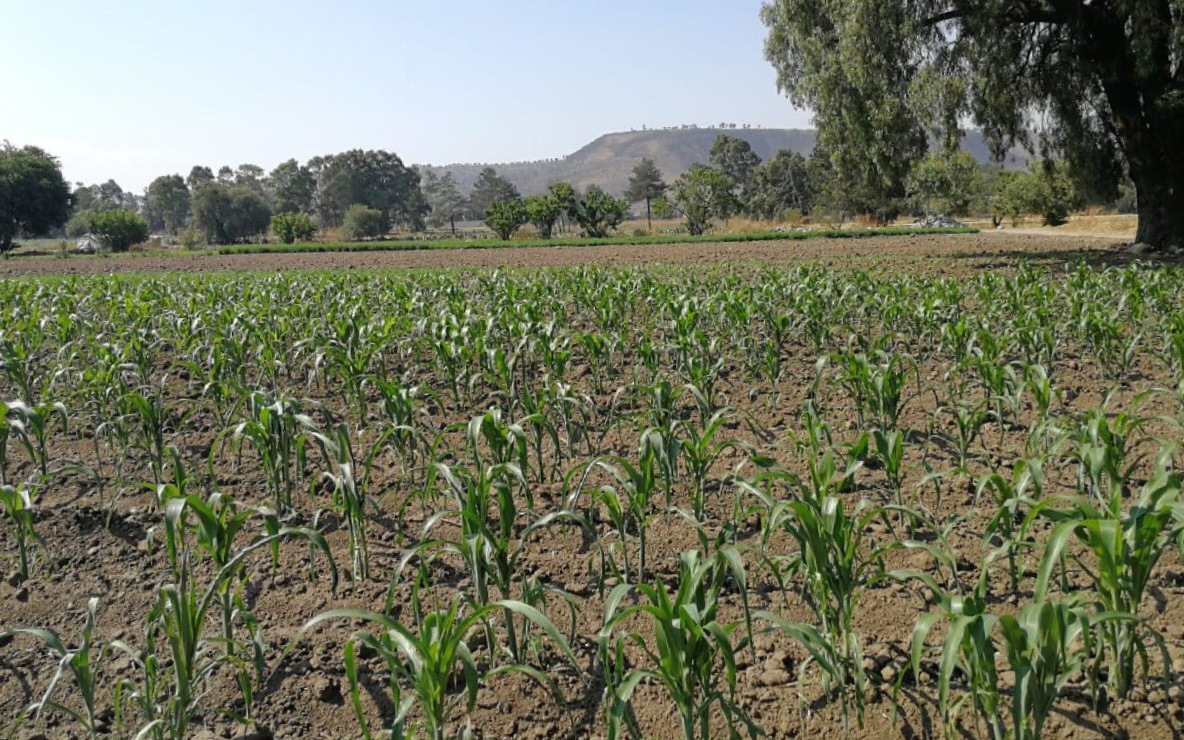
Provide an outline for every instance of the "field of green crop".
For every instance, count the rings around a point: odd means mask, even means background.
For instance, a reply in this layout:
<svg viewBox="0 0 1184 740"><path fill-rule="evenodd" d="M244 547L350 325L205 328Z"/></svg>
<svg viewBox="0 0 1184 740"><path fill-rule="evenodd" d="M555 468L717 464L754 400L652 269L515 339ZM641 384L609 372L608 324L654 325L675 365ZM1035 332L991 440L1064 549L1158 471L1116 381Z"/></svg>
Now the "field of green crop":
<svg viewBox="0 0 1184 740"><path fill-rule="evenodd" d="M757 233L728 233L699 236L673 235L596 238L517 239L510 242L491 239L458 239L323 243L279 244L251 244L226 246L216 249L222 255L303 252L359 252L410 251L426 249L479 249L587 246L638 246L720 242L730 243L844 238L848 239L893 236L979 233L973 228L922 229L907 227L891 227L872 229L823 229L800 231Z"/></svg>
<svg viewBox="0 0 1184 740"><path fill-rule="evenodd" d="M0 595L0 720L17 737L429 737L712 738L731 737L1174 737L1184 726L1184 509L1178 470L1184 410L1184 270L1139 265L1117 268L1016 269L949 278L787 266L74 278L0 281L0 551L10 564Z"/></svg>

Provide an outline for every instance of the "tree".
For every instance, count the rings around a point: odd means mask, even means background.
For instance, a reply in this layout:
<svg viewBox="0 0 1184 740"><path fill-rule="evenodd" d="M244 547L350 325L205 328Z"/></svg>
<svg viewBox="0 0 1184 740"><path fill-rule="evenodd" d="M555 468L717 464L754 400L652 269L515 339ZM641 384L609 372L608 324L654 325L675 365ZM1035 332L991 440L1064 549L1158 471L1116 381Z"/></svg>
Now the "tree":
<svg viewBox="0 0 1184 740"><path fill-rule="evenodd" d="M298 241L309 241L317 234L317 226L306 213L280 213L271 218L271 231L283 244L292 244Z"/></svg>
<svg viewBox="0 0 1184 740"><path fill-rule="evenodd" d="M271 214L270 206L261 195L248 187L211 182L199 187L191 200L192 224L204 234L207 242L211 244L231 244L265 233L270 226Z"/></svg>
<svg viewBox="0 0 1184 740"><path fill-rule="evenodd" d="M156 178L146 189L146 200L149 212L155 222L168 233L175 234L184 226L190 209L190 191L183 178L176 174Z"/></svg>
<svg viewBox="0 0 1184 740"><path fill-rule="evenodd" d="M429 224L435 227L448 223L455 236L457 219L463 215L465 200L461 194L451 171L445 173L442 177L437 175L434 171L428 170L422 177L422 188L430 210Z"/></svg>
<svg viewBox="0 0 1184 740"><path fill-rule="evenodd" d="M527 222L528 216L526 206L522 200L517 198L510 200L500 200L491 204L486 214L485 225L493 231L500 240L505 241L510 240L516 231Z"/></svg>
<svg viewBox="0 0 1184 740"><path fill-rule="evenodd" d="M782 217L792 211L807 216L812 209L816 198L816 186L811 177L809 161L799 153L787 150L778 150L772 159L762 164L755 173L748 209L756 217L771 220Z"/></svg>
<svg viewBox="0 0 1184 740"><path fill-rule="evenodd" d="M548 194L560 206L561 212L559 224L564 232L569 229L569 220L574 219L578 206L579 198L573 186L567 182L560 181L550 184L548 188Z"/></svg>
<svg viewBox="0 0 1184 740"><path fill-rule="evenodd" d="M908 194L914 205L915 210L931 215L965 216L969 214L973 206L982 199L984 185L982 172L975 157L964 151L941 151L930 154L915 165L908 178Z"/></svg>
<svg viewBox="0 0 1184 740"><path fill-rule="evenodd" d="M362 205L381 211L387 228L392 224L404 224L415 230L421 229L428 207L420 187L420 178L416 171L406 167L396 154L380 150L370 151L352 150L339 154L310 160L309 167L317 181L316 209L321 225L331 227L342 224L347 210L355 205Z"/></svg>
<svg viewBox="0 0 1184 740"><path fill-rule="evenodd" d="M1042 215L1044 226L1057 226L1064 223L1071 208L1079 202L1066 166L1052 164L1038 167L1031 172L1001 173L995 178L989 204L992 215L997 224L1005 217L1009 218L1014 226L1024 214L1038 213Z"/></svg>
<svg viewBox="0 0 1184 740"><path fill-rule="evenodd" d="M668 187L664 180L661 172L652 160L644 157L633 169L625 197L632 202L644 201L646 205L647 223L647 230L652 231L652 201L664 195Z"/></svg>
<svg viewBox="0 0 1184 740"><path fill-rule="evenodd" d="M11 249L15 238L20 234L38 235L65 224L70 214L71 196L69 187L62 175L59 162L45 151L31 146L16 148L6 142L0 149L0 253L6 253Z"/></svg>
<svg viewBox="0 0 1184 740"><path fill-rule="evenodd" d="M501 176L492 167L486 167L481 171L468 199L468 210L470 215L475 218L483 218L494 203L520 198L520 194L517 188L510 182Z"/></svg>
<svg viewBox="0 0 1184 740"><path fill-rule="evenodd" d="M588 238L605 238L622 223L628 214L629 204L626 200L613 197L597 186L590 184L583 197L579 199L573 216Z"/></svg>
<svg viewBox="0 0 1184 740"><path fill-rule="evenodd" d="M1113 178L1123 164L1138 193L1138 240L1158 248L1184 244L1184 188L1178 184L1184 163L1184 7L1179 0L1074 1L996 0L981 2L970 0L769 0L761 11L769 30L765 54L777 71L779 88L798 106L813 109L821 143L830 147L838 169L857 173L865 183L879 182L887 193L904 181L911 161L927 148L925 130L939 130L946 145L958 141L964 121L981 127L998 159L1012 143L1029 143L1036 129L1044 159L1064 158L1077 180Z"/></svg>
<svg viewBox="0 0 1184 740"><path fill-rule="evenodd" d="M699 236L704 233L713 218L728 218L734 211L736 204L734 193L735 183L731 178L717 170L701 165L697 165L677 179L670 187L670 195L672 200L683 213L686 219L689 233L693 236Z"/></svg>
<svg viewBox="0 0 1184 740"><path fill-rule="evenodd" d="M564 211L564 207L558 199L550 194L546 196L536 196L525 199L524 206L527 221L533 225L542 239L551 239L556 224Z"/></svg>
<svg viewBox="0 0 1184 740"><path fill-rule="evenodd" d="M720 134L716 138L710 151L710 162L713 167L735 181L736 195L742 208L747 209L753 193L754 178L761 162L748 141L728 135Z"/></svg>
<svg viewBox="0 0 1184 740"><path fill-rule="evenodd" d="M209 167L203 166L194 166L187 177L186 183L192 195L200 186L214 182L215 178L213 171Z"/></svg>
<svg viewBox="0 0 1184 740"><path fill-rule="evenodd" d="M94 219L93 230L107 250L118 252L127 251L131 246L145 242L149 234L149 224L143 217L133 212L121 209L99 212Z"/></svg>
<svg viewBox="0 0 1184 740"><path fill-rule="evenodd" d="M316 179L308 167L300 165L296 159L290 159L276 166L266 179L266 186L271 192L276 213L283 214L303 213L310 215L313 211L317 184Z"/></svg>
<svg viewBox="0 0 1184 740"><path fill-rule="evenodd" d="M343 220L343 229L346 240L357 241L379 237L386 233L389 227L389 223L381 210L361 204L356 204L348 207Z"/></svg>

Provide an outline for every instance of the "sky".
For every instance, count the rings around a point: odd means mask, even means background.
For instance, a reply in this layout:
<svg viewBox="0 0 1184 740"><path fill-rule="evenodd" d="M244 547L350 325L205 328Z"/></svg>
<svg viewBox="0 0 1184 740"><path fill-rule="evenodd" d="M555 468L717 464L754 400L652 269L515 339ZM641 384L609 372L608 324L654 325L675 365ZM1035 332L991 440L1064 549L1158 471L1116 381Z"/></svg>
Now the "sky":
<svg viewBox="0 0 1184 740"><path fill-rule="evenodd" d="M112 180L137 193L159 174L186 174L196 163L214 168L252 162L269 170L278 163L359 148L392 150L409 164L523 161L565 156L604 133L670 125L732 123L781 128L807 127L810 117L777 93L773 69L763 58L764 28L759 19L760 0L604 0L576 3L569 0L201 0L0 0L0 140L39 146L60 159L68 181L90 183Z"/></svg>

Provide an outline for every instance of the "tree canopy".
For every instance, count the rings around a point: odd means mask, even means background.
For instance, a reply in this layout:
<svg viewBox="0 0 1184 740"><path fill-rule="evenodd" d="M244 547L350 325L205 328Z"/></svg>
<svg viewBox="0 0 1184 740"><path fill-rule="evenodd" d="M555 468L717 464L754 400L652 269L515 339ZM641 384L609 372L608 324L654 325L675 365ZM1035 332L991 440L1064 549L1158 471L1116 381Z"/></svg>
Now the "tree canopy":
<svg viewBox="0 0 1184 740"><path fill-rule="evenodd" d="M668 187L661 172L652 159L642 158L633 169L625 196L630 201L635 202L644 201L646 205L647 223L652 231L652 202L664 195Z"/></svg>
<svg viewBox="0 0 1184 740"><path fill-rule="evenodd" d="M480 173L468 198L469 203L468 210L471 217L478 218L483 218L494 203L521 198L517 188L505 178L499 175L493 167L486 167Z"/></svg>
<svg viewBox="0 0 1184 740"><path fill-rule="evenodd" d="M21 234L37 235L63 225L69 217L71 200L70 188L64 179L58 161L46 152L36 147L15 148L6 142L0 149L0 253L10 251L15 238Z"/></svg>
<svg viewBox="0 0 1184 740"><path fill-rule="evenodd" d="M911 165L927 151L930 131L941 145L952 150L966 121L981 127L997 158L1013 143L1037 145L1046 158L1064 158L1077 179L1116 181L1124 167L1138 192L1139 240L1160 247L1184 244L1184 189L1177 182L1184 165L1184 8L1182 0L909 0L769 0L761 10L769 31L765 54L776 70L779 88L797 105L813 110L821 144L828 151L837 172L860 198L881 203L903 197Z"/></svg>
<svg viewBox="0 0 1184 740"><path fill-rule="evenodd" d="M150 184L146 191L146 202L153 224L172 234L176 234L185 224L189 214L191 193L184 179L179 175L160 176Z"/></svg>

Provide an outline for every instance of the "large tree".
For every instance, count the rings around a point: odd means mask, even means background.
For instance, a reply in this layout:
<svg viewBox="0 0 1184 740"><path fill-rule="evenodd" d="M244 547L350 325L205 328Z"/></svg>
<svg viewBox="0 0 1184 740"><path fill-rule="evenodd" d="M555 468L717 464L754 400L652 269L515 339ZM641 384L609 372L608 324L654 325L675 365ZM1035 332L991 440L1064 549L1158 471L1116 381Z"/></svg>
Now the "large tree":
<svg viewBox="0 0 1184 740"><path fill-rule="evenodd" d="M802 154L783 149L777 151L773 158L761 165L755 173L750 199L747 205L750 212L757 217L772 220L782 217L792 210L807 216L814 205L817 188L811 177L809 163Z"/></svg>
<svg viewBox="0 0 1184 740"><path fill-rule="evenodd" d="M30 146L16 148L5 142L0 148L0 254L9 251L15 238L22 233L33 235L40 234L63 225L69 217L71 198L70 189L63 177L57 160L41 149Z"/></svg>
<svg viewBox="0 0 1184 740"><path fill-rule="evenodd" d="M276 166L266 179L267 188L271 192L276 213L280 214L291 213L312 214L316 190L316 179L309 168L301 165L296 159L290 159Z"/></svg>
<svg viewBox="0 0 1184 740"><path fill-rule="evenodd" d="M735 183L730 177L714 169L696 164L692 169L680 176L670 187L670 197L673 202L685 216L689 233L693 236L699 236L705 233L713 218L725 219L731 216L737 204L734 193Z"/></svg>
<svg viewBox="0 0 1184 740"><path fill-rule="evenodd" d="M870 192L899 197L911 164L925 152L928 132L936 132L945 147L957 141L964 122L979 125L999 158L1012 143L1025 143L1039 123L1042 154L1067 159L1079 179L1114 178L1124 165L1138 192L1139 240L1160 248L1184 243L1184 121L1184 0L769 0L761 13L770 30L765 53L777 71L779 86L796 105L813 109L821 143L829 150L838 170L858 175L855 181Z"/></svg>
<svg viewBox="0 0 1184 740"><path fill-rule="evenodd" d="M710 151L710 165L734 181L736 189L736 195L742 207L748 209L753 193L754 180L761 161L760 157L754 152L749 141L720 133L716 138Z"/></svg>
<svg viewBox="0 0 1184 740"><path fill-rule="evenodd" d="M484 218L489 209L494 203L521 198L517 188L510 181L499 175L492 167L486 167L480 173L469 196L468 214L474 218Z"/></svg>
<svg viewBox="0 0 1184 740"><path fill-rule="evenodd" d="M347 210L354 205L363 205L382 211L387 222L391 224L403 224L419 229L428 209L420 187L420 178L416 171L407 167L396 154L380 150L368 151L352 150L336 155L315 158L308 163L317 180L316 210L322 226L336 226L341 224Z"/></svg>
<svg viewBox="0 0 1184 740"><path fill-rule="evenodd" d="M633 202L644 201L646 205L647 229L652 231L652 201L664 195L668 187L661 172L652 159L642 158L633 169L625 195L627 199Z"/></svg>
<svg viewBox="0 0 1184 740"><path fill-rule="evenodd" d="M154 226L162 227L171 234L176 234L185 224L190 209L190 191L183 178L179 175L160 176L147 187L145 195L148 209Z"/></svg>
<svg viewBox="0 0 1184 740"><path fill-rule="evenodd" d="M465 200L456 183L452 172L448 171L442 176L437 175L434 171L429 170L422 174L422 189L430 209L429 223L436 228L448 223L454 235L456 231L456 220L463 215Z"/></svg>
<svg viewBox="0 0 1184 740"><path fill-rule="evenodd" d="M259 193L247 186L218 183L208 183L198 188L192 199L192 217L194 226L202 232L210 244L230 244L265 233L269 229L272 215L269 204Z"/></svg>

